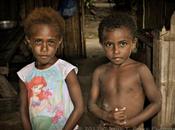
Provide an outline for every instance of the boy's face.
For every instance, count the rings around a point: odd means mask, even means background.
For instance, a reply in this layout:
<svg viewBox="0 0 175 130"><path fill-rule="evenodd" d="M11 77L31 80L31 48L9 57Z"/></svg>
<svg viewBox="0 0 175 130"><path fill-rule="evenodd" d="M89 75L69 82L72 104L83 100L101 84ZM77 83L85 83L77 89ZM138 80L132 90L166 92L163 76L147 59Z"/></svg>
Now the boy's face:
<svg viewBox="0 0 175 130"><path fill-rule="evenodd" d="M31 46L32 52L33 54L36 59L37 65L40 66L48 67L53 64L55 59L55 55L59 46L62 41L62 40L58 35L58 34L53 27L45 24L37 24L32 26L31 33L30 37L27 37L27 41L28 41L30 48Z"/></svg>
<svg viewBox="0 0 175 130"><path fill-rule="evenodd" d="M129 57L131 53L135 46L135 43L133 38L128 29L124 27L120 27L122 28L116 28L115 30L106 32L105 39L103 43L102 44L103 47L107 58L114 64L116 65L120 65L124 63Z"/></svg>

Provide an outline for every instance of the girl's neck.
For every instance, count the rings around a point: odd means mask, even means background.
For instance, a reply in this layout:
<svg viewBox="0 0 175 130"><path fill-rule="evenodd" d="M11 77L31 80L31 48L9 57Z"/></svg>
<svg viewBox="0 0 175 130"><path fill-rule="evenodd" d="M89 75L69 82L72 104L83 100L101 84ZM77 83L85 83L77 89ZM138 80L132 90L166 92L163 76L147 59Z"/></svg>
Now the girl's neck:
<svg viewBox="0 0 175 130"><path fill-rule="evenodd" d="M45 69L46 69L53 65L58 59L57 57L54 57L50 62L46 64L42 64L37 61L36 60L35 65L37 69L42 69L40 70Z"/></svg>

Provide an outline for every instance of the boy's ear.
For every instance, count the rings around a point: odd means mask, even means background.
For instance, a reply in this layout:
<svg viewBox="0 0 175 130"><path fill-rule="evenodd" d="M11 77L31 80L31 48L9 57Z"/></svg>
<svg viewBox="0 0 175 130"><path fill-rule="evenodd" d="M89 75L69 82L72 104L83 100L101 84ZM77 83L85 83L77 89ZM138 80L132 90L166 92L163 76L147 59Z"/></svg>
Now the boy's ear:
<svg viewBox="0 0 175 130"><path fill-rule="evenodd" d="M63 38L59 38L61 39L59 40L57 48L59 48L63 41Z"/></svg>
<svg viewBox="0 0 175 130"><path fill-rule="evenodd" d="M132 48L132 52L136 53L137 49L136 44L137 44L137 40L139 39L135 38L133 40Z"/></svg>

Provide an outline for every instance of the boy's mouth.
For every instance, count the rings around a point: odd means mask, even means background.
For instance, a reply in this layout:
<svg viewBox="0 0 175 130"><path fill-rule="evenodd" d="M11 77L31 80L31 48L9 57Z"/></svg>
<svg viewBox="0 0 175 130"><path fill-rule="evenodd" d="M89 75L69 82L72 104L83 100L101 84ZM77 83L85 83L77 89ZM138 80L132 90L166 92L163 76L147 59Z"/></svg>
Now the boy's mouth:
<svg viewBox="0 0 175 130"><path fill-rule="evenodd" d="M49 57L48 55L39 55L40 58L45 59Z"/></svg>
<svg viewBox="0 0 175 130"><path fill-rule="evenodd" d="M113 61L114 60L118 61L122 59L121 57L113 57Z"/></svg>

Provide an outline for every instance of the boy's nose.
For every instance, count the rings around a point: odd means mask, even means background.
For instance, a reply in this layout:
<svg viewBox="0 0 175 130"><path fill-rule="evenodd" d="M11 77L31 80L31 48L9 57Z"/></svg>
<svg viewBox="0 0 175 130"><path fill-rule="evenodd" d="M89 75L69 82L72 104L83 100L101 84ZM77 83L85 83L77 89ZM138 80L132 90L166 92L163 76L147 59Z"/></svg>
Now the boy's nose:
<svg viewBox="0 0 175 130"><path fill-rule="evenodd" d="M114 45L114 53L119 53L119 46L118 45Z"/></svg>

